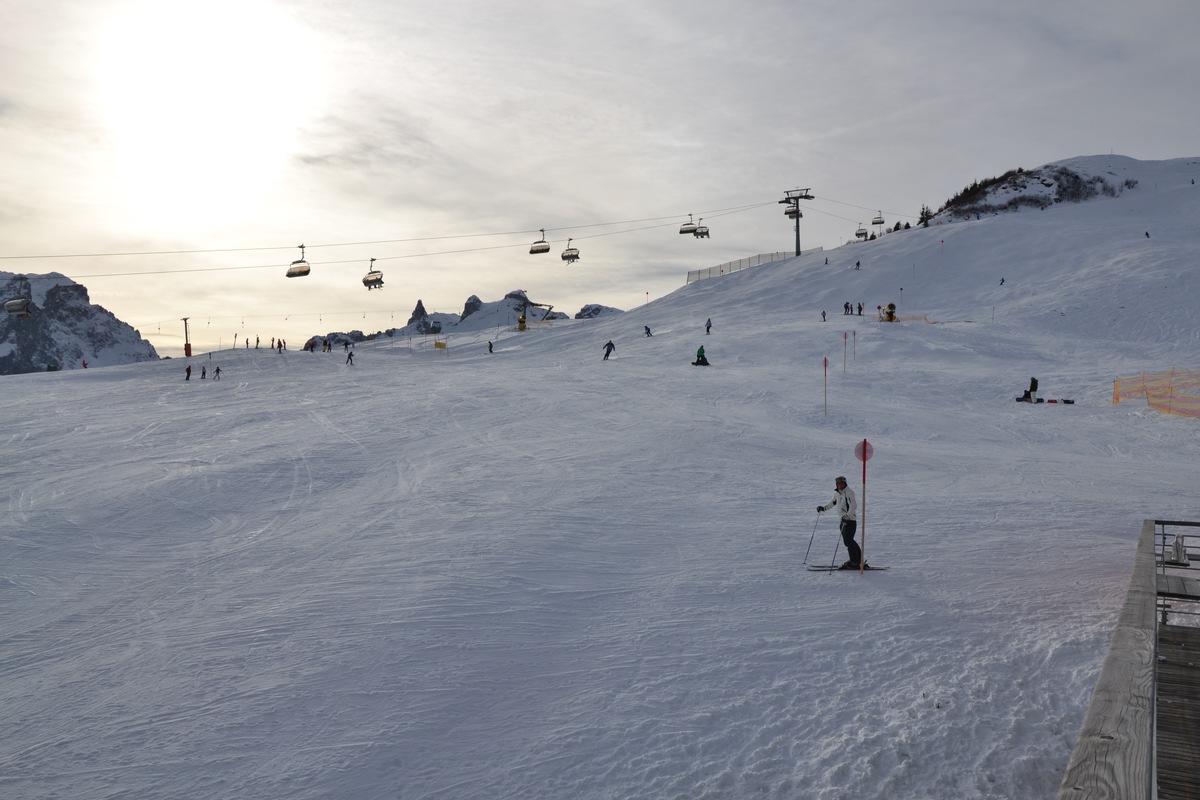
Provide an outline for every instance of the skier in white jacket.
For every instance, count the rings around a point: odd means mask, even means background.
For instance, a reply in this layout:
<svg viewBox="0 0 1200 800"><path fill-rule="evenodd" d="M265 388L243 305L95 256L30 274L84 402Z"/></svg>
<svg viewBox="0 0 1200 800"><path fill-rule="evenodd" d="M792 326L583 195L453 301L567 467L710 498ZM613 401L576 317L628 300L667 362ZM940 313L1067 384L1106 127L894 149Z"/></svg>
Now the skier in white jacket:
<svg viewBox="0 0 1200 800"><path fill-rule="evenodd" d="M857 528L857 504L855 494L848 486L845 476L838 476L835 481L835 492L829 504L817 506L818 513L836 508L840 517L840 531L850 559L841 566L846 569L859 569L861 559L861 550L855 539Z"/></svg>

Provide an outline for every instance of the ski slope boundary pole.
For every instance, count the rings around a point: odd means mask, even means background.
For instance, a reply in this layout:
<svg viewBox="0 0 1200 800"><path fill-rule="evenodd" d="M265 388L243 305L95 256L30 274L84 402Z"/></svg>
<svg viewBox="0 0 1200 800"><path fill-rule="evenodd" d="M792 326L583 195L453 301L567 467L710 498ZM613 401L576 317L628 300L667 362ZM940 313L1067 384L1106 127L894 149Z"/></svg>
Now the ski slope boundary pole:
<svg viewBox="0 0 1200 800"><path fill-rule="evenodd" d="M860 574L865 574L866 556L867 515L866 478L866 462L873 456L873 447L865 438L855 446L855 456L862 461L862 488L861 492L862 498L862 554L860 560Z"/></svg>

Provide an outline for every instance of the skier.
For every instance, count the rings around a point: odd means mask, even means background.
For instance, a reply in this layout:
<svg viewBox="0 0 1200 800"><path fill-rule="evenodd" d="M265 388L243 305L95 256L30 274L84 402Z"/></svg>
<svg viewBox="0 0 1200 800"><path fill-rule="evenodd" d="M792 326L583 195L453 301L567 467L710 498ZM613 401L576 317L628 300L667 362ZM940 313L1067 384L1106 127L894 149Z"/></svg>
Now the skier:
<svg viewBox="0 0 1200 800"><path fill-rule="evenodd" d="M826 313L823 309L821 312L822 320L824 323L826 320Z"/></svg>
<svg viewBox="0 0 1200 800"><path fill-rule="evenodd" d="M493 353L493 343L489 339L488 344L488 353L491 354Z"/></svg>
<svg viewBox="0 0 1200 800"><path fill-rule="evenodd" d="M214 381L220 381L221 369L218 365L214 371Z"/></svg>
<svg viewBox="0 0 1200 800"><path fill-rule="evenodd" d="M185 370L185 381L190 381L190 378L192 369L191 365L188 365Z"/></svg>
<svg viewBox="0 0 1200 800"><path fill-rule="evenodd" d="M201 380L206 379L206 366L202 366L201 375Z"/></svg>
<svg viewBox="0 0 1200 800"><path fill-rule="evenodd" d="M709 335L712 326L711 317L706 322L705 329L706 335Z"/></svg>
<svg viewBox="0 0 1200 800"><path fill-rule="evenodd" d="M645 335L647 338L652 336L651 330L649 326L647 324L645 327L644 325Z"/></svg>
<svg viewBox="0 0 1200 800"><path fill-rule="evenodd" d="M855 269L860 271L861 267L861 261L856 261Z"/></svg>
<svg viewBox="0 0 1200 800"><path fill-rule="evenodd" d="M840 532L850 558L842 565L842 569L859 569L862 555L861 550L854 538L857 530L857 505L854 492L848 487L845 476L838 476L835 481L835 492L830 502L817 507L818 513L834 508L838 510L840 518Z"/></svg>
<svg viewBox="0 0 1200 800"><path fill-rule="evenodd" d="M608 360L611 353L615 351L615 344L610 340L603 346L604 352L603 360Z"/></svg>
<svg viewBox="0 0 1200 800"><path fill-rule="evenodd" d="M353 361L354 355L353 351L348 351L347 358L345 363L349 365L353 365Z"/></svg>

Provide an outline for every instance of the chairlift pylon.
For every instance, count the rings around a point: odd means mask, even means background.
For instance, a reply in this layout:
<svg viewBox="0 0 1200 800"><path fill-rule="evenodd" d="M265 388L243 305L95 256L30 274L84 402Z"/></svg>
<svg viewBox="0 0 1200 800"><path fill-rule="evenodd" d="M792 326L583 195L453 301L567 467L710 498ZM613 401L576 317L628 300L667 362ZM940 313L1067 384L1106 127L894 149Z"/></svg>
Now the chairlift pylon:
<svg viewBox="0 0 1200 800"><path fill-rule="evenodd" d="M689 214L689 222L682 224L679 230L679 234L694 234L698 226L692 221L693 214Z"/></svg>
<svg viewBox="0 0 1200 800"><path fill-rule="evenodd" d="M376 259L371 257L369 265L369 270L363 278L362 281L365 287L369 290L377 288L382 288L383 284L383 272L374 269L373 265Z"/></svg>
<svg viewBox="0 0 1200 800"><path fill-rule="evenodd" d="M290 278L307 276L310 272L310 266L305 260L304 255L305 245L301 244L299 247L301 251L301 257L290 264L286 273L286 277Z"/></svg>
<svg viewBox="0 0 1200 800"><path fill-rule="evenodd" d="M541 238L533 243L530 248L530 254L542 254L550 252L550 245L545 238L545 229L540 229L541 234Z"/></svg>
<svg viewBox="0 0 1200 800"><path fill-rule="evenodd" d="M572 239L569 238L567 248L562 252L561 256L562 260L569 264L579 260L580 257L578 248L571 247L571 243Z"/></svg>

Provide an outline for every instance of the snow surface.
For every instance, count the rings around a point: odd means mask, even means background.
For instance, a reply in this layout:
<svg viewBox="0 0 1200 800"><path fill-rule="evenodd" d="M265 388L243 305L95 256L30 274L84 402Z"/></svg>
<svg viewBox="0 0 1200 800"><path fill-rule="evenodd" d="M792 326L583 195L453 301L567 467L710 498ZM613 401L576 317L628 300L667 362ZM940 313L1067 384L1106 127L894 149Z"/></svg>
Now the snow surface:
<svg viewBox="0 0 1200 800"><path fill-rule="evenodd" d="M1128 585L1142 518L1200 519L1200 422L1110 401L1113 377L1198 364L1200 158L1148 163L1101 155L1069 162L1140 181L1120 196L915 230L693 284L622 316L455 335L444 350L421 338L358 346L353 367L334 354L237 349L194 358L190 383L180 360L3 378L0 554L0 794L7 798L689 798L1048 798L1056 792ZM856 442L873 444L865 501L867 560L891 569L864 575L805 571L841 558L833 514L816 515L842 473L863 497ZM888 304L932 321L883 324L839 313L843 301ZM1014 403L1034 375L1045 398L1074 398L1075 406ZM688 365L702 343L713 367ZM611 337L618 351L605 363L600 347Z"/></svg>

